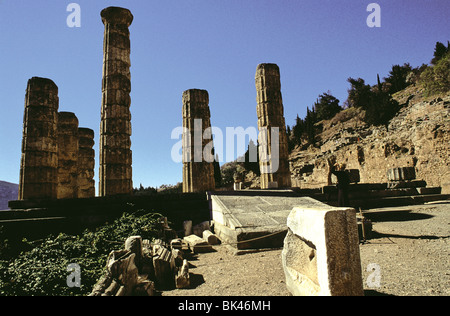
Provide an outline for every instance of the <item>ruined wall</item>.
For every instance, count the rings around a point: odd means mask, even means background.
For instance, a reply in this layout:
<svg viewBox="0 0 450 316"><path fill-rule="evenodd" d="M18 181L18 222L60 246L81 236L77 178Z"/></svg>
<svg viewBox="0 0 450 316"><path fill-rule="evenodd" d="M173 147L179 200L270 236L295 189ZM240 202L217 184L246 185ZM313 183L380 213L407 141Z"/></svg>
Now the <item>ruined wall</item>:
<svg viewBox="0 0 450 316"><path fill-rule="evenodd" d="M37 198L57 198L57 174L58 162L57 139L57 116L59 104L58 93L58 88L54 82L45 78L33 77L28 81L25 100L25 105L23 129L22 151L20 172L19 189L19 200Z"/></svg>

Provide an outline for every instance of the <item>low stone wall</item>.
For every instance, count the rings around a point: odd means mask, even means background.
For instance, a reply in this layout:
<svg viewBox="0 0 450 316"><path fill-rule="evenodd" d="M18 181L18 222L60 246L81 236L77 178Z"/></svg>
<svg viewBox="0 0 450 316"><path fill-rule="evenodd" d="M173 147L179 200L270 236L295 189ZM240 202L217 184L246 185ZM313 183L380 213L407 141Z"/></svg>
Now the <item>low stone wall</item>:
<svg viewBox="0 0 450 316"><path fill-rule="evenodd" d="M78 233L87 228L93 228L120 217L125 211L135 211L140 209L161 214L169 218L174 228L182 230L183 222L188 219L195 223L199 223L210 219L209 203L206 194L161 194L149 196L119 196L99 197L83 199L37 200L9 201L10 211L0 211L0 226L3 226L3 233L7 236L15 238L41 238L51 233L65 232L70 233Z"/></svg>

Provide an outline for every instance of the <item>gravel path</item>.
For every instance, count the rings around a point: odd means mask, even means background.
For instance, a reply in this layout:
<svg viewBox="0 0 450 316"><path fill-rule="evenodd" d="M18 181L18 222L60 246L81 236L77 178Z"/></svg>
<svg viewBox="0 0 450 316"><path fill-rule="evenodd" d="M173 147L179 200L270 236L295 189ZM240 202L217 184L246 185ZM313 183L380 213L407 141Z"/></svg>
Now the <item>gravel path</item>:
<svg viewBox="0 0 450 316"><path fill-rule="evenodd" d="M424 205L372 210L367 215L373 222L374 235L368 242L360 245L365 295L450 295L449 231L450 217L450 202ZM283 296L290 295L286 288L284 274L281 264L281 249L235 256L226 246L215 246L215 252L200 254L190 259L192 285L190 289L176 290L163 292L162 296Z"/></svg>

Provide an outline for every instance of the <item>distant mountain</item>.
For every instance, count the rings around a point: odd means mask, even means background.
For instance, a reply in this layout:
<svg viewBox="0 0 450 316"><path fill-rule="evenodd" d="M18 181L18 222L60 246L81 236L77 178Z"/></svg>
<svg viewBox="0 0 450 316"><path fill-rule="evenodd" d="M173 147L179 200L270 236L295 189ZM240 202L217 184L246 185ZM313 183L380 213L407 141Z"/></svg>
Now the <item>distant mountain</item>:
<svg viewBox="0 0 450 316"><path fill-rule="evenodd" d="M8 182L0 181L0 210L7 210L8 208L8 201L13 200L17 200L18 198L18 193L19 185L17 184L10 183Z"/></svg>

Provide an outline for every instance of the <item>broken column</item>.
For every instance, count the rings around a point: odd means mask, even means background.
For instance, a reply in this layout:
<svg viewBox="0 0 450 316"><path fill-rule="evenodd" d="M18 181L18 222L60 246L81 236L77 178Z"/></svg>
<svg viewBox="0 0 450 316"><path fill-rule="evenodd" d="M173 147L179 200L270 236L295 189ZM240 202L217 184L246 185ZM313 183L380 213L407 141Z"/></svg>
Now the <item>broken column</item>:
<svg viewBox="0 0 450 316"><path fill-rule="evenodd" d="M99 184L99 196L122 194L131 194L133 189L132 182L131 121L130 107L131 103L130 94L131 89L130 72L130 34L128 28L133 20L133 16L129 10L117 7L109 7L101 11L102 22L105 24L104 39L102 97L100 140L100 161Z"/></svg>
<svg viewBox="0 0 450 316"><path fill-rule="evenodd" d="M285 238L282 254L282 263L286 278L286 286L293 295L308 296L363 296L363 287L358 232L356 220L356 210L349 208L339 208L327 207L312 209L307 209L296 206L291 212L287 220L288 232Z"/></svg>
<svg viewBox="0 0 450 316"><path fill-rule="evenodd" d="M195 89L184 91L182 99L183 103L183 126L184 130L183 135L183 193L196 192L203 192L215 189L213 144L211 132L209 101L208 91Z"/></svg>
<svg viewBox="0 0 450 316"><path fill-rule="evenodd" d="M33 77L28 82L26 93L23 130L22 151L20 173L19 195L18 200L41 198L57 198L57 173L58 163L57 140L57 120L59 103L58 94L58 88L52 80L38 77Z"/></svg>
<svg viewBox="0 0 450 316"><path fill-rule="evenodd" d="M275 64L260 64L257 68L255 79L257 94L257 110L259 134L259 151L261 178L261 189L291 187L291 181L288 158L288 149L283 105L282 100L280 74L279 67Z"/></svg>
<svg viewBox="0 0 450 316"><path fill-rule="evenodd" d="M86 198L95 197L95 183L94 179L95 156L95 152L93 148L94 144L94 132L92 129L84 128L78 128L78 142L79 146L78 155L78 189L77 198Z"/></svg>
<svg viewBox="0 0 450 316"><path fill-rule="evenodd" d="M75 198L77 197L78 185L77 186L78 170L78 120L74 113L70 112L59 112L58 115L57 134L58 152L58 178L57 199Z"/></svg>

